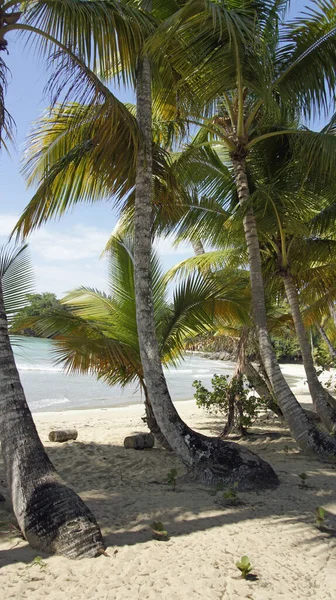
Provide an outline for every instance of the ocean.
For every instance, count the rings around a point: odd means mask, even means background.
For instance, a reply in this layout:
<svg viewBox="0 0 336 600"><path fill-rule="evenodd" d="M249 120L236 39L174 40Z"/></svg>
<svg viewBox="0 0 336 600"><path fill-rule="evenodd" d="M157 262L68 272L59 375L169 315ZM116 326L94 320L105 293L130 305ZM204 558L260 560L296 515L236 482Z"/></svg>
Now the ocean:
<svg viewBox="0 0 336 600"><path fill-rule="evenodd" d="M143 401L139 388L135 385L119 386L110 386L92 376L66 374L60 365L55 365L52 341L44 339L21 337L16 337L13 341L13 348L17 365L28 403L32 412L58 411L93 408L112 407L120 405L137 404ZM168 385L173 400L192 400L195 391L192 384L195 379L201 380L206 387L210 386L213 374L232 374L235 367L234 363L216 360L211 360L192 355L186 355L177 368L164 369Z"/></svg>

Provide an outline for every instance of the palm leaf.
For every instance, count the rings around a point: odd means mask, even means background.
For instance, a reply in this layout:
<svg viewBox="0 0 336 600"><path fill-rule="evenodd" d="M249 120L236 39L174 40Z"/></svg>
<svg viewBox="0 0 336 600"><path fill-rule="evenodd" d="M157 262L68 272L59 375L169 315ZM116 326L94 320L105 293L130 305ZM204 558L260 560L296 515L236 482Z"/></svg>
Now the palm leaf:
<svg viewBox="0 0 336 600"><path fill-rule="evenodd" d="M14 317L17 312L27 304L27 295L33 292L34 282L33 271L27 247L27 245L16 247L5 246L0 249L0 274L3 292L4 302L6 313L10 321Z"/></svg>

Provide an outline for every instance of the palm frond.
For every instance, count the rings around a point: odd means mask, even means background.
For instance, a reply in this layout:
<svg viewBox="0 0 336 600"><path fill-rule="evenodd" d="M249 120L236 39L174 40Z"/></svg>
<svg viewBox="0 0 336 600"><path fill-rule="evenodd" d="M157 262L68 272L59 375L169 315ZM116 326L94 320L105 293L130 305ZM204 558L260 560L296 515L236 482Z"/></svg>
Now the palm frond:
<svg viewBox="0 0 336 600"><path fill-rule="evenodd" d="M283 44L279 47L277 59L282 68L275 86L284 101L289 100L295 96L305 116L309 118L323 109L327 115L330 104L330 96L336 83L334 65L336 58L335 42L336 36L336 13L334 1L326 0L315 0L311 6L306 7L304 11L291 22L287 23L282 38Z"/></svg>
<svg viewBox="0 0 336 600"><path fill-rule="evenodd" d="M27 304L27 295L33 292L34 284L34 278L33 271L27 245L18 247L3 246L0 250L0 274L3 292L4 302L6 313L10 321L14 317L17 312Z"/></svg>
<svg viewBox="0 0 336 600"><path fill-rule="evenodd" d="M131 2L120 2L116 0L37 0L26 3L26 9L23 15L22 25L41 32L38 42L33 31L27 31L28 43L34 38L34 49L47 56L54 48L52 42L48 39L48 35L59 41L65 46L76 51L93 71L106 71L113 69L120 74L120 79L125 85L129 82L133 83L136 66L136 57L140 54L144 39L153 31L153 23L148 14L140 10ZM117 70L120 64L122 69Z"/></svg>
<svg viewBox="0 0 336 600"><path fill-rule="evenodd" d="M0 56L0 148L2 144L6 150L7 149L6 140L13 141L14 121L10 114L6 108L5 101L5 97L8 83L7 79L9 70L2 58Z"/></svg>

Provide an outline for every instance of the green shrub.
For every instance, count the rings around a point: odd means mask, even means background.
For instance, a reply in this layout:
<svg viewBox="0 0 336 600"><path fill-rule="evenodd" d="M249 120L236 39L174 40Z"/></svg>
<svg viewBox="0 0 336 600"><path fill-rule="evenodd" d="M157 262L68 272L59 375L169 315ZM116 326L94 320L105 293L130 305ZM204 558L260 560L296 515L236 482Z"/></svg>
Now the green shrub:
<svg viewBox="0 0 336 600"><path fill-rule="evenodd" d="M194 395L197 406L215 414L220 413L229 420L230 411L234 410L234 426L242 431L246 428L251 426L258 415L260 408L265 407L265 400L252 394L250 388L244 385L244 380L242 376L235 376L230 379L228 375L219 375L215 374L211 381L213 389L210 391L203 386L201 381L197 380L192 383L196 390Z"/></svg>

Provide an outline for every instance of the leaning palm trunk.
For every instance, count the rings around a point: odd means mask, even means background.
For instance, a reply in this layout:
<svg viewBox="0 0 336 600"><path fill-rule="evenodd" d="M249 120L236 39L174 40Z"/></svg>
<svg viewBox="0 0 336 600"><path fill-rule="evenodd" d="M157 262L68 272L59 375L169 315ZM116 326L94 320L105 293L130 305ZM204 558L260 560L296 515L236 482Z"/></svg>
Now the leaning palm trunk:
<svg viewBox="0 0 336 600"><path fill-rule="evenodd" d="M32 547L42 551L62 554L70 558L97 556L104 551L104 545L100 530L93 515L76 493L67 487L55 470L45 451L37 433L30 411L28 407L15 363L8 334L7 321L3 301L1 281L0 279L0 439L8 487L15 515L22 533Z"/></svg>
<svg viewBox="0 0 336 600"><path fill-rule="evenodd" d="M278 416L282 418L283 414L276 401L273 395L270 391L266 383L263 378L254 366L246 359L241 370L246 377L249 383L256 391L260 397L264 399L265 402L268 409L274 412Z"/></svg>
<svg viewBox="0 0 336 600"><path fill-rule="evenodd" d="M269 378L277 400L294 438L302 449L306 452L312 453L324 458L334 458L336 454L336 443L334 439L317 429L307 416L292 392L283 376L273 350L268 332L266 315L265 298L258 236L256 222L252 207L248 206L250 199L245 155L237 153L232 156L233 167L235 176L239 203L246 210L243 222L245 235L249 258L253 313L258 339L261 358L267 374Z"/></svg>
<svg viewBox="0 0 336 600"><path fill-rule="evenodd" d="M292 316L301 351L310 394L312 399L314 408L323 423L331 433L336 430L336 412L326 400L325 390L318 379L313 361L309 341L304 326L300 309L297 291L292 277L289 272L282 273L286 295L291 311Z"/></svg>
<svg viewBox="0 0 336 600"><path fill-rule="evenodd" d="M326 344L331 357L334 359L336 358L336 350L332 344L326 332L322 326L321 325L317 325L318 330L322 338Z"/></svg>
<svg viewBox="0 0 336 600"><path fill-rule="evenodd" d="M257 370L252 364L246 355L246 349L248 340L250 333L250 329L244 325L241 335L238 348L238 355L236 372L245 376L250 384L264 401L268 409L273 411L277 416L282 417L282 412L279 407L272 392L268 387L266 382Z"/></svg>
<svg viewBox="0 0 336 600"><path fill-rule="evenodd" d="M336 310L334 304L335 303L329 303L329 311L332 318L335 326L336 326Z"/></svg>
<svg viewBox="0 0 336 600"><path fill-rule="evenodd" d="M277 477L270 466L253 453L233 443L227 443L195 433L181 420L171 400L163 372L156 334L150 273L150 261L152 222L152 120L151 77L149 61L145 56L139 62L137 77L137 117L141 138L137 154L136 190L135 199L134 232L134 262L137 324L141 357L146 386L155 417L161 430L171 447L180 457L188 469L189 477L210 484L223 480L229 483L238 482L241 488L265 487L277 485Z"/></svg>
<svg viewBox="0 0 336 600"><path fill-rule="evenodd" d="M157 442L164 448L169 451L173 450L172 449L169 443L163 434L158 424L153 411L149 398L146 386L145 387L144 382L142 385L145 397L145 409L146 415L145 420L148 427Z"/></svg>

